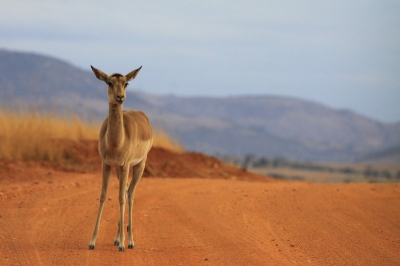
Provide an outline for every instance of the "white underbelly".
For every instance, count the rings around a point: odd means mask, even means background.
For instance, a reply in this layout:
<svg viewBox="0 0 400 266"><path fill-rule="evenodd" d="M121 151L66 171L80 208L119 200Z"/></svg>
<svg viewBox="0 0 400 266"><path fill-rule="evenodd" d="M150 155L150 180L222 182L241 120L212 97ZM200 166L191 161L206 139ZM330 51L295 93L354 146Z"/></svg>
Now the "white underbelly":
<svg viewBox="0 0 400 266"><path fill-rule="evenodd" d="M128 161L129 166L133 166L139 163L144 159L142 158L138 159L134 159L129 162Z"/></svg>

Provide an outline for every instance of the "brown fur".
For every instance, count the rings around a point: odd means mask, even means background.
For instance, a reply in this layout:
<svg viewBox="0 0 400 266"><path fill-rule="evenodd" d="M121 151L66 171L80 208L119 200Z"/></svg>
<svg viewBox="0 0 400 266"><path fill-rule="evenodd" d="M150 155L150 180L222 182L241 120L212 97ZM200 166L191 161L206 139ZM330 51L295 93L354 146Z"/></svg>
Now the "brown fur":
<svg viewBox="0 0 400 266"><path fill-rule="evenodd" d="M132 207L135 188L143 173L148 152L151 148L153 141L153 134L151 126L147 117L143 112L132 110L122 111L122 105L126 98L126 90L127 82L135 78L141 68L133 71L124 76L120 74L113 74L109 76L100 70L91 67L97 79L104 81L108 86L107 94L109 102L109 114L102 125L99 136L99 153L102 159L102 189L100 199L100 204L95 227L92 238L89 244L89 249L94 249L100 223L101 216L106 196L111 169L114 168L120 182L119 189L120 216L118 230L114 242L115 245L119 245L119 250L124 252L124 213L126 196L128 196L129 209L128 222L128 239L129 243L128 248L133 248L134 243L132 233ZM133 173L132 180L127 191L129 167Z"/></svg>

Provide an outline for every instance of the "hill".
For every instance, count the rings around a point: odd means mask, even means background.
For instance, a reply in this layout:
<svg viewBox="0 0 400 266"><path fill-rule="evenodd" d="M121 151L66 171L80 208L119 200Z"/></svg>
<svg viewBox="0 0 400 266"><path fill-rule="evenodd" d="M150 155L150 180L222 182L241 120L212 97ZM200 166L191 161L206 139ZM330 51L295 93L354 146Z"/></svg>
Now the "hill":
<svg viewBox="0 0 400 266"><path fill-rule="evenodd" d="M360 157L360 161L364 161L381 162L394 162L392 163L400 162L400 146L396 146L383 150L373 152L361 158Z"/></svg>
<svg viewBox="0 0 400 266"><path fill-rule="evenodd" d="M222 153L239 156L249 153L270 157L281 156L298 160L343 161L353 160L375 151L388 148L398 144L400 140L400 124L387 124L364 117L349 110L336 110L313 102L290 98L269 96L247 96L218 98L162 96L152 97L142 93L137 93L134 98L139 100L135 106L141 105L142 109L154 117L153 121L163 125L168 131L177 135L189 148L213 154Z"/></svg>
<svg viewBox="0 0 400 266"><path fill-rule="evenodd" d="M313 102L292 98L263 95L218 98L204 97L185 97L154 95L130 90L124 107L142 110L148 114L153 124L163 128L171 135L179 139L188 150L204 152L210 154L225 154L240 156L250 153L269 157L282 156L296 160L331 161L353 161L371 154L397 146L400 142L400 123L392 124L379 122L362 116L349 110L338 110ZM103 119L107 112L107 101L105 93L105 86L100 83L89 70L84 71L64 61L41 55L0 50L0 97L2 104L13 102L24 103L34 107L72 110L84 117L95 117Z"/></svg>

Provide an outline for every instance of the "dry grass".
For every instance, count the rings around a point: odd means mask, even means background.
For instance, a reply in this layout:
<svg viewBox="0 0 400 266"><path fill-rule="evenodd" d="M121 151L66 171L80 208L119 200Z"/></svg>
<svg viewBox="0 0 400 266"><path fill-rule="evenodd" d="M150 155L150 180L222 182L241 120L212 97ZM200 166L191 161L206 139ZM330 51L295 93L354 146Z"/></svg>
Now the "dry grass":
<svg viewBox="0 0 400 266"><path fill-rule="evenodd" d="M54 140L58 140L63 139L77 141L84 139L96 139L98 135L98 125L93 123L87 123L83 121L77 116L61 116L56 113L41 114L37 111L28 112L18 111L0 110L0 158L4 158L22 160L32 160L57 162L61 160L65 152L61 146L54 144Z"/></svg>
<svg viewBox="0 0 400 266"><path fill-rule="evenodd" d="M170 137L166 132L161 129L155 129L154 134L154 141L153 146L155 147L159 147L167 149L172 151L179 152L184 152L184 146L176 140Z"/></svg>
<svg viewBox="0 0 400 266"><path fill-rule="evenodd" d="M66 156L71 156L67 150L68 146L63 147L58 140L78 141L83 140L97 140L100 126L100 123L91 123L84 121L75 115L62 116L55 112L43 114L37 111L27 112L26 111L4 110L0 110L0 158L20 160L27 160L46 161L58 163L64 160ZM161 147L179 152L183 150L183 146L169 137L165 132L158 130L155 134L154 146Z"/></svg>

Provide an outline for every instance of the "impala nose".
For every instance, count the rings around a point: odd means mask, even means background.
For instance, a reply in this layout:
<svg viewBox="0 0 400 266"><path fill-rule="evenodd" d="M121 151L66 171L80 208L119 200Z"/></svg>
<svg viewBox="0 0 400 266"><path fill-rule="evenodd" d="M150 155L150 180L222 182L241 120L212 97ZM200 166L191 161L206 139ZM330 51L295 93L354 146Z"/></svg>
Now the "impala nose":
<svg viewBox="0 0 400 266"><path fill-rule="evenodd" d="M122 94L122 97L121 95L117 95L116 97L118 102L123 102L125 98Z"/></svg>

